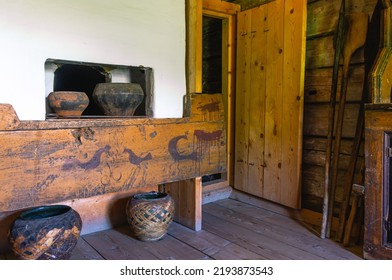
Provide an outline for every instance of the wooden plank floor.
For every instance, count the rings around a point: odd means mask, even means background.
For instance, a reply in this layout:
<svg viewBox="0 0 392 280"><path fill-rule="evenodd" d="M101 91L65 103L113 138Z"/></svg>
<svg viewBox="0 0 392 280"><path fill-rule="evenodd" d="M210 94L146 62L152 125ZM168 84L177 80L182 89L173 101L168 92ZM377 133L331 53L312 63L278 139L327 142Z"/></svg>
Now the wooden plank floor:
<svg viewBox="0 0 392 280"><path fill-rule="evenodd" d="M321 239L308 227L301 222L266 209L231 199L226 199L203 205L203 230L196 232L191 230L176 223L171 224L167 235L161 240L154 242L142 242L131 237L127 226L103 231L81 236L72 256L72 260L96 260L107 259L111 260L154 259L167 260L171 259L188 260L200 260L217 259L221 260L258 259L283 260L287 259L304 260L315 260L326 259L330 260L347 259L361 259L360 254L354 254L331 239Z"/></svg>

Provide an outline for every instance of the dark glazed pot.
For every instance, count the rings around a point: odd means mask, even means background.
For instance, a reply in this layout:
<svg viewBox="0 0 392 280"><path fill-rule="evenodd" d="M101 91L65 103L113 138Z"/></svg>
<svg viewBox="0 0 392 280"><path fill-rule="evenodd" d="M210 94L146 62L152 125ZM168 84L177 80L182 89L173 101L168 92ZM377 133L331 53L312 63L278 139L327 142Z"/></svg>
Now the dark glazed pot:
<svg viewBox="0 0 392 280"><path fill-rule="evenodd" d="M56 91L50 93L47 98L49 107L60 117L80 117L83 112L87 107L89 103L89 99L86 93L82 92L74 91Z"/></svg>
<svg viewBox="0 0 392 280"><path fill-rule="evenodd" d="M100 83L96 85L93 94L93 98L95 102L101 109L105 115L112 116L133 116L135 111L142 101L144 97L144 93L140 85L141 84L129 83Z"/></svg>
<svg viewBox="0 0 392 280"><path fill-rule="evenodd" d="M9 231L8 238L9 242L14 253L22 259L51 260L58 260L69 259L73 250L77 243L82 226L82 221L79 214L69 206L63 205L53 205L49 206L43 206L24 211L20 215L12 224Z"/></svg>
<svg viewBox="0 0 392 280"><path fill-rule="evenodd" d="M126 208L127 219L130 226L132 235L136 238L143 241L155 241L163 238L167 231L169 226L173 219L175 209L173 200L168 193L150 192L148 193L143 193L132 196L128 201Z"/></svg>

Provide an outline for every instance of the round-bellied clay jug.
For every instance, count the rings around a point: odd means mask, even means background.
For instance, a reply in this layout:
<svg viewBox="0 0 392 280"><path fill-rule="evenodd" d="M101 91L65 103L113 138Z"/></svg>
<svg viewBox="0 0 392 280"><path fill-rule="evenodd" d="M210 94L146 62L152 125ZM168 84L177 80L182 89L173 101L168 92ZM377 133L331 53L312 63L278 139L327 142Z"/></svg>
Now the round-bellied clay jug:
<svg viewBox="0 0 392 280"><path fill-rule="evenodd" d="M77 243L82 227L82 221L80 215L73 209L69 206L65 205L47 205L33 208L22 212L14 221L11 225L9 230L8 239L10 245L15 255L22 259L47 260L60 260L69 259L73 250Z"/></svg>
<svg viewBox="0 0 392 280"><path fill-rule="evenodd" d="M142 88L140 84L132 83L98 83L94 89L93 96L94 102L98 105L105 115L112 116L133 116L136 109L142 102L144 98L144 93Z"/></svg>
<svg viewBox="0 0 392 280"><path fill-rule="evenodd" d="M169 194L161 192L150 192L146 193L142 193L134 195L127 201L126 212L128 223L130 227L132 235L136 238L143 241L156 241L163 238L167 232L169 226L173 219L175 208L173 199Z"/></svg>
<svg viewBox="0 0 392 280"><path fill-rule="evenodd" d="M54 91L49 94L47 98L49 107L53 110L56 115L60 117L80 117L85 109L86 109L89 103L89 99L86 93L77 91Z"/></svg>

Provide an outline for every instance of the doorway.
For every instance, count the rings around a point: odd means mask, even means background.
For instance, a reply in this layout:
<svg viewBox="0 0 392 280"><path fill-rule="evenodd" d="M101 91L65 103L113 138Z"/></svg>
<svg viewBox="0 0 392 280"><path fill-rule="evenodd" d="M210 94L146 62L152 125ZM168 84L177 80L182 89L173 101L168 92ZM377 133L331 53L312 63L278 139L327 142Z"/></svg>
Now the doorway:
<svg viewBox="0 0 392 280"><path fill-rule="evenodd" d="M205 176L202 178L204 190L230 186L233 186L233 159L234 129L233 118L234 109L235 69L235 59L236 15L240 10L240 6L235 4L221 1L203 1L202 20L202 32L201 63L202 69L200 78L202 92L212 94L222 94L223 99L226 123L227 155L227 168L226 172Z"/></svg>

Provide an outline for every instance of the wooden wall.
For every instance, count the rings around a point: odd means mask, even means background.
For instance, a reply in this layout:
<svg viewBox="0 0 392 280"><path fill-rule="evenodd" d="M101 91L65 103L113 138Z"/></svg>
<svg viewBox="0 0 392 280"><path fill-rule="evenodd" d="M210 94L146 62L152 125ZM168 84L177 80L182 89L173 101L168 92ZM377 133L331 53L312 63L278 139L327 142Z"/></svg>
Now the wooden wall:
<svg viewBox="0 0 392 280"><path fill-rule="evenodd" d="M302 207L322 213L323 199L324 195L325 165L328 124L328 107L330 99L334 55L333 40L338 19L341 0L307 0L307 36L304 111L303 140L302 202ZM345 113L342 135L342 141L339 158L338 183L336 193L336 212L343 197L343 185L350 159L350 155L355 134L358 115L363 90L369 85L365 82L365 48L361 48L353 55L350 66ZM346 0L346 13L361 12L369 14L369 20L371 20L378 0ZM241 5L242 11L275 0L227 0ZM363 143L360 149L360 159L357 165L354 182L363 184ZM338 99L341 79L339 80L337 97ZM375 48L378 42L374 42Z"/></svg>
<svg viewBox="0 0 392 280"><path fill-rule="evenodd" d="M341 0L308 0L307 44L306 57L305 92L304 120L303 165L302 207L321 212L324 193L324 177L328 122L328 108L330 97L332 78L332 72L334 53L333 40L338 18ZM342 131L342 141L339 158L338 182L336 192L336 205L342 200L343 186L349 163L351 150L355 133L361 99L363 90L367 89L368 83L365 83L365 60L365 48L361 48L353 55L350 66L345 113ZM373 15L377 0L346 0L346 13L361 12L369 13L369 21ZM360 149L361 156L357 165L354 182L363 184L363 143ZM340 78L337 95L339 96Z"/></svg>

